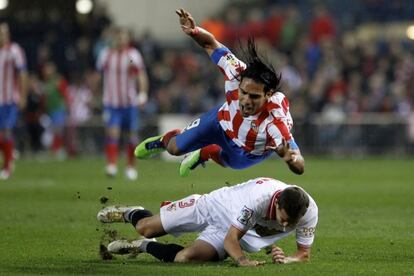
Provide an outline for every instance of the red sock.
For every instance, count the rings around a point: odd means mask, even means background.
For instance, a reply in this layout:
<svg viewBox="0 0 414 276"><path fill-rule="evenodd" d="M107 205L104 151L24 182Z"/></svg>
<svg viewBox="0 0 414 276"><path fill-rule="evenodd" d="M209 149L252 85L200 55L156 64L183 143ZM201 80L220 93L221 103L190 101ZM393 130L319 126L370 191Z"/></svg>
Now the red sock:
<svg viewBox="0 0 414 276"><path fill-rule="evenodd" d="M210 159L211 159L221 166L225 167L225 166L220 157L221 147L215 144L213 144L202 148L200 152L200 157L201 161L206 161Z"/></svg>
<svg viewBox="0 0 414 276"><path fill-rule="evenodd" d="M116 143L108 143L105 145L105 149L107 161L108 164L115 164L117 163L118 155L118 144Z"/></svg>
<svg viewBox="0 0 414 276"><path fill-rule="evenodd" d="M129 143L127 146L127 162L128 166L134 166L135 164L136 158L135 160L134 152L135 148L133 144Z"/></svg>
<svg viewBox="0 0 414 276"><path fill-rule="evenodd" d="M56 153L63 145L63 139L62 135L58 134L55 134L53 140L51 148L53 153Z"/></svg>
<svg viewBox="0 0 414 276"><path fill-rule="evenodd" d="M177 135L181 133L181 130L180 129L177 129L170 131L163 135L165 136L162 137L162 141L165 148L167 147L170 140L172 138Z"/></svg>
<svg viewBox="0 0 414 276"><path fill-rule="evenodd" d="M3 142L4 161L4 169L8 171L12 170L11 169L11 165L13 160L13 154L14 144L12 140L7 140Z"/></svg>

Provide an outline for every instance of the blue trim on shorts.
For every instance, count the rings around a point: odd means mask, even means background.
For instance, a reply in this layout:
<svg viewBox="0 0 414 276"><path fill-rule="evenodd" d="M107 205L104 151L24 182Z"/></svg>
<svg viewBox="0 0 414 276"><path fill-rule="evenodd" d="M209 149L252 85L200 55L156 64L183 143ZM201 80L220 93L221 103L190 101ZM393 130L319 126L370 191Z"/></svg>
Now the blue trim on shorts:
<svg viewBox="0 0 414 276"><path fill-rule="evenodd" d="M256 164L268 158L272 153L272 151L268 151L261 155L253 155L243 149L234 143L225 133L221 127L217 118L219 107L217 107L203 114L197 119L193 121L190 125L186 127L182 133L176 136L176 144L182 155L212 144L216 144L220 146L222 150L221 153L221 158L225 165L234 169L243 169Z"/></svg>
<svg viewBox="0 0 414 276"><path fill-rule="evenodd" d="M18 108L16 104L8 104L6 105L0 105L0 130L11 129L15 127L17 121L18 113Z"/></svg>
<svg viewBox="0 0 414 276"><path fill-rule="evenodd" d="M53 127L64 127L66 119L66 111L64 110L57 110L52 112L49 114L50 120L51 118L51 123Z"/></svg>

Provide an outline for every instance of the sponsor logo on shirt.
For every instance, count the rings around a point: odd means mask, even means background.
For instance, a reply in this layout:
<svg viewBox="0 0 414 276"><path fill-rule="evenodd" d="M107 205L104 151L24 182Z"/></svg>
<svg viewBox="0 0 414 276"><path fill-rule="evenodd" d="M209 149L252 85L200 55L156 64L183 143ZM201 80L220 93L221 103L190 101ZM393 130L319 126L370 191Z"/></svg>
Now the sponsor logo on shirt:
<svg viewBox="0 0 414 276"><path fill-rule="evenodd" d="M253 210L248 208L249 207L244 206L242 210L241 211L240 216L237 218L238 222L239 222L244 225L247 225L249 221L252 217L254 212Z"/></svg>
<svg viewBox="0 0 414 276"><path fill-rule="evenodd" d="M166 210L169 211L175 211L176 209L176 203L170 203Z"/></svg>
<svg viewBox="0 0 414 276"><path fill-rule="evenodd" d="M305 227L303 228L302 229L302 233L303 233L305 237L312 237L314 236L315 228L316 227Z"/></svg>

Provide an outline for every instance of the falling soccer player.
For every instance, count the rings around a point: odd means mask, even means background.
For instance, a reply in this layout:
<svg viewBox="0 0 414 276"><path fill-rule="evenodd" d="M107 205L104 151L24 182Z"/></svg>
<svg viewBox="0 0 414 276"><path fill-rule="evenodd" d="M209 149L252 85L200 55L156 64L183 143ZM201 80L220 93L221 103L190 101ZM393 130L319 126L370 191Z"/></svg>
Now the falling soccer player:
<svg viewBox="0 0 414 276"><path fill-rule="evenodd" d="M304 173L304 159L290 131L293 125L293 121L289 111L289 103L286 97L278 90L280 83L281 75L277 74L273 66L265 61L258 53L253 38L248 41L245 63L236 57L209 32L197 26L193 18L187 11L181 9L176 11L183 32L193 38L208 54L224 75L225 83L226 100L222 105L207 112L187 126L183 131L173 130L163 135L148 138L136 147L135 156L139 159L146 159L156 154L166 151L173 155L186 155L180 166L180 176L187 176L191 170L210 159L224 167L230 167L234 169L244 169L265 160L275 151L287 164L293 173L300 174Z"/></svg>

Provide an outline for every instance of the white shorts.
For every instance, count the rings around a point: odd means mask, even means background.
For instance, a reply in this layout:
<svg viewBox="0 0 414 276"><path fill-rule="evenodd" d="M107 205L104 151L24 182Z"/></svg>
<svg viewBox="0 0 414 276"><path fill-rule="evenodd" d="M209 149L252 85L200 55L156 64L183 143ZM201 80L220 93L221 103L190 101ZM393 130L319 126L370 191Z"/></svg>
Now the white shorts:
<svg viewBox="0 0 414 276"><path fill-rule="evenodd" d="M199 200L201 195L194 194L180 200L171 203L160 208L160 217L162 225L166 233L170 234L176 237L184 233L195 232L201 232L197 239L205 241L215 248L220 259L226 258L226 253L224 249L224 239L227 233L221 229L215 227L207 223L206 215L206 210L203 200Z"/></svg>
<svg viewBox="0 0 414 276"><path fill-rule="evenodd" d="M205 219L199 210L200 206L197 202L201 195L195 194L180 200L172 202L171 203L160 208L160 217L162 225L166 233L170 234L176 237L184 233L195 232L199 232L205 229L208 225Z"/></svg>

